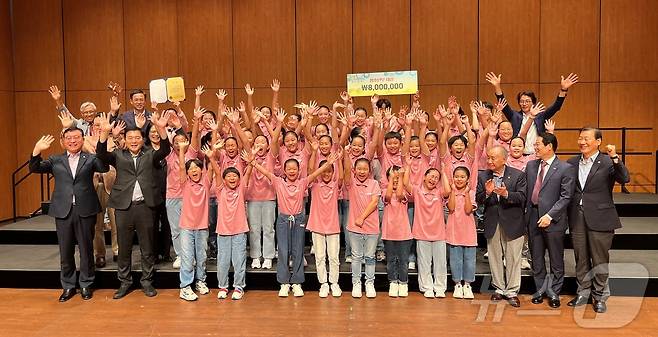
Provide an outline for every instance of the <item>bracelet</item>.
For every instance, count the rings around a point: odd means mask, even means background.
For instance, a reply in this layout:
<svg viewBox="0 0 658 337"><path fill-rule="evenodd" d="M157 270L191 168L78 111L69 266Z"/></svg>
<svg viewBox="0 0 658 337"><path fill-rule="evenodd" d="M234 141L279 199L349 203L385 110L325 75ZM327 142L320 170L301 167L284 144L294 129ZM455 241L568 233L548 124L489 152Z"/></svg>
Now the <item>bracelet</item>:
<svg viewBox="0 0 658 337"><path fill-rule="evenodd" d="M560 91L564 92L568 92L568 89L562 89L561 87Z"/></svg>
<svg viewBox="0 0 658 337"><path fill-rule="evenodd" d="M612 160L619 159L619 156L617 155L613 157L610 157Z"/></svg>

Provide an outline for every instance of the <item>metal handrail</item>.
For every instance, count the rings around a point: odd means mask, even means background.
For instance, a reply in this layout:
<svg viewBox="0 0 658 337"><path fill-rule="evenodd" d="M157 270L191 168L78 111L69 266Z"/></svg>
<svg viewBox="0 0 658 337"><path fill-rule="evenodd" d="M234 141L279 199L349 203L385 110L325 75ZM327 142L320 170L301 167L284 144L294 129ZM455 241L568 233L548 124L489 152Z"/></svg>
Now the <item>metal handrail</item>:
<svg viewBox="0 0 658 337"><path fill-rule="evenodd" d="M29 165L29 160L25 162L12 172L12 219L14 223L19 217L17 214L17 197L16 199L18 185L27 179L33 173L28 171L28 173L17 179L19 172ZM39 173L40 183L40 195L41 203L49 198L50 190L50 180L54 177L49 173ZM30 214L33 216L35 215L42 209L41 204L35 211ZM44 184L44 176L46 176L45 185Z"/></svg>

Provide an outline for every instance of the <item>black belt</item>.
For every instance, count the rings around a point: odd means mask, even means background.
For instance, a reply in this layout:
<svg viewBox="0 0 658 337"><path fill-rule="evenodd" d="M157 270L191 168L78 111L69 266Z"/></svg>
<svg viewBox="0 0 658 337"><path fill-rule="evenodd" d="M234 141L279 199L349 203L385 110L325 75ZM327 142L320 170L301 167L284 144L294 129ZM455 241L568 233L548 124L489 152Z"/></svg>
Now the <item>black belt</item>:
<svg viewBox="0 0 658 337"><path fill-rule="evenodd" d="M131 204L133 205L137 205L144 204L145 202L144 200L141 200L137 201L132 201Z"/></svg>

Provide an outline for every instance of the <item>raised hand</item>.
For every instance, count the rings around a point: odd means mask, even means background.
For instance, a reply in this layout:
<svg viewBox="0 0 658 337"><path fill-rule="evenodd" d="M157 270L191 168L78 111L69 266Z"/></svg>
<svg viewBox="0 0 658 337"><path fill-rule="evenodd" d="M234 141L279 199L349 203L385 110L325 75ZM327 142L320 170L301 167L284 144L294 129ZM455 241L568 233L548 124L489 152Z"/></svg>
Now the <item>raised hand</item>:
<svg viewBox="0 0 658 337"><path fill-rule="evenodd" d="M243 149L240 153L240 156L242 160L250 164L254 157L252 153L247 151Z"/></svg>
<svg viewBox="0 0 658 337"><path fill-rule="evenodd" d="M216 97L217 97L219 101L223 101L227 96L227 92L223 89L219 89L217 93L216 92Z"/></svg>
<svg viewBox="0 0 658 337"><path fill-rule="evenodd" d="M345 102L349 102L351 97L350 96L347 92L348 91L342 91L340 94L341 99Z"/></svg>
<svg viewBox="0 0 658 337"><path fill-rule="evenodd" d="M240 113L244 113L246 110L245 103L242 101L241 100L237 108L237 109Z"/></svg>
<svg viewBox="0 0 658 337"><path fill-rule="evenodd" d="M345 104L340 103L337 101L336 100L332 106L332 110L335 111L339 108L343 108L344 109L346 107Z"/></svg>
<svg viewBox="0 0 658 337"><path fill-rule="evenodd" d="M311 146L312 151L315 152L318 150L319 146L319 142L315 139L313 139L310 144Z"/></svg>
<svg viewBox="0 0 658 337"><path fill-rule="evenodd" d="M145 111L141 113L135 115L135 122L137 127L141 129L145 125L146 121ZM157 112L158 111L154 112L157 113Z"/></svg>
<svg viewBox="0 0 658 337"><path fill-rule="evenodd" d="M40 138L35 145L33 152L33 155L37 155L43 151L47 150L51 145L54 142L55 138L51 135L45 135Z"/></svg>
<svg viewBox="0 0 658 337"><path fill-rule="evenodd" d="M206 109L201 107L199 108L195 108L194 111L193 115L196 120L198 120L202 119L203 115L206 111Z"/></svg>
<svg viewBox="0 0 658 337"><path fill-rule="evenodd" d="M426 112L422 110L419 110L418 113L417 118L420 124L423 125L427 125L428 121L428 116Z"/></svg>
<svg viewBox="0 0 658 337"><path fill-rule="evenodd" d="M507 102L505 98L500 98L497 103L495 107L496 110L499 111L503 111L503 110L508 103Z"/></svg>
<svg viewBox="0 0 658 337"><path fill-rule="evenodd" d="M108 132L108 133L112 130L113 126L111 122L110 121L110 116L109 114L101 113L100 116L100 127L102 132Z"/></svg>
<svg viewBox="0 0 658 337"><path fill-rule="evenodd" d="M108 89L112 90L114 96L118 97L120 93L121 93L123 89L118 83L111 81L108 84Z"/></svg>
<svg viewBox="0 0 658 337"><path fill-rule="evenodd" d="M195 90L195 94L196 96L200 96L205 92L204 87L203 85L198 85L200 86L197 86Z"/></svg>
<svg viewBox="0 0 658 337"><path fill-rule="evenodd" d="M209 159L213 159L214 157L215 152L211 147L206 144L201 147L201 152ZM182 149L182 146L181 147Z"/></svg>
<svg viewBox="0 0 658 337"><path fill-rule="evenodd" d="M254 88L251 87L249 83L248 82L245 86L245 90L247 94L248 95L250 96L254 94Z"/></svg>
<svg viewBox="0 0 658 337"><path fill-rule="evenodd" d="M383 109L383 116L384 120L389 121L391 120L393 116L392 112L392 108L390 107Z"/></svg>
<svg viewBox="0 0 658 337"><path fill-rule="evenodd" d="M271 89L275 92L279 92L280 88L280 81L278 79L274 79L272 80Z"/></svg>
<svg viewBox="0 0 658 337"><path fill-rule="evenodd" d="M550 133L554 133L555 129L555 122L551 119L547 120L546 120L544 124L546 131L546 132Z"/></svg>
<svg viewBox="0 0 658 337"><path fill-rule="evenodd" d="M156 112L152 114L151 119L151 123L157 127L162 129L166 127L168 121L171 115L170 111L166 111L161 115L160 115Z"/></svg>
<svg viewBox="0 0 658 337"><path fill-rule="evenodd" d="M116 137L118 137L123 130L125 130L126 126L125 122L123 120L119 119L113 124L115 124L112 129L111 131L113 136Z"/></svg>
<svg viewBox="0 0 658 337"><path fill-rule="evenodd" d="M616 157L617 155L616 150L616 146L612 144L608 144L605 149L606 149L607 154L611 157Z"/></svg>
<svg viewBox="0 0 658 337"><path fill-rule="evenodd" d="M155 101L151 101L151 107L154 112L160 111L158 109L158 103Z"/></svg>
<svg viewBox="0 0 658 337"><path fill-rule="evenodd" d="M471 113L474 114L478 112L478 109L477 109L479 105L478 103L482 104L481 103L480 101L470 101L469 106Z"/></svg>
<svg viewBox="0 0 658 337"><path fill-rule="evenodd" d="M258 124L263 117L259 110L255 109L253 109L251 114L251 118L252 118L254 124Z"/></svg>
<svg viewBox="0 0 658 337"><path fill-rule="evenodd" d="M184 154L187 149L187 148L190 144L190 142L186 139L178 142L179 148L179 152ZM208 147L204 145L204 147L205 147L207 148ZM202 149L203 151L203 148Z"/></svg>
<svg viewBox="0 0 658 337"><path fill-rule="evenodd" d="M355 110L353 109L347 109L347 113L346 118L347 116L348 125L354 125L354 124L356 120L357 119Z"/></svg>
<svg viewBox="0 0 658 337"><path fill-rule="evenodd" d="M495 137L496 136L498 132L498 128L499 124L493 122L489 124L487 128L489 136L491 137Z"/></svg>
<svg viewBox="0 0 658 337"><path fill-rule="evenodd" d="M544 106L541 102L537 102L537 104L533 105L530 110L530 114L534 117L535 117L540 113L544 112L545 111L545 107Z"/></svg>
<svg viewBox="0 0 658 337"><path fill-rule="evenodd" d="M491 122L497 125L498 124L501 122L502 122L502 112L499 110L495 110L492 114L491 118Z"/></svg>
<svg viewBox="0 0 658 337"><path fill-rule="evenodd" d="M121 103L119 103L118 98L118 97L114 95L110 97L110 110L113 112L118 112L121 106Z"/></svg>
<svg viewBox="0 0 658 337"><path fill-rule="evenodd" d="M58 117L60 120L63 129L69 128L74 126L74 119L72 115L67 111L61 111Z"/></svg>
<svg viewBox="0 0 658 337"><path fill-rule="evenodd" d="M573 73L570 73L567 77L561 76L561 89L566 90L568 90L573 84L578 83L578 75Z"/></svg>
<svg viewBox="0 0 658 337"><path fill-rule="evenodd" d="M337 119L340 123L344 125L348 125L348 121L346 116L345 113L337 112Z"/></svg>
<svg viewBox="0 0 658 337"><path fill-rule="evenodd" d="M371 102L374 106L376 104L379 99L379 95L375 93L371 97Z"/></svg>
<svg viewBox="0 0 658 337"><path fill-rule="evenodd" d="M448 116L448 112L444 106L443 105L439 105L436 110L442 118L446 118Z"/></svg>
<svg viewBox="0 0 658 337"><path fill-rule="evenodd" d="M332 165L340 158L342 157L342 152L343 151L339 150L336 152L332 152L326 159L328 164Z"/></svg>
<svg viewBox="0 0 658 337"><path fill-rule="evenodd" d="M276 113L276 118L279 123L283 123L284 119L285 121L286 115L285 111L283 108L279 108L277 112Z"/></svg>
<svg viewBox="0 0 658 337"><path fill-rule="evenodd" d="M485 78L487 81L488 82L495 87L496 87L500 86L502 74L498 74L496 77L496 74L494 72L490 72L485 75Z"/></svg>
<svg viewBox="0 0 658 337"><path fill-rule="evenodd" d="M57 86L53 85L54 86L50 86L48 91L53 99L53 100L58 101L62 100L61 99L61 93Z"/></svg>
<svg viewBox="0 0 658 337"><path fill-rule="evenodd" d="M216 152L217 151L221 150L224 146L224 140L222 139L218 139L213 146L213 148Z"/></svg>

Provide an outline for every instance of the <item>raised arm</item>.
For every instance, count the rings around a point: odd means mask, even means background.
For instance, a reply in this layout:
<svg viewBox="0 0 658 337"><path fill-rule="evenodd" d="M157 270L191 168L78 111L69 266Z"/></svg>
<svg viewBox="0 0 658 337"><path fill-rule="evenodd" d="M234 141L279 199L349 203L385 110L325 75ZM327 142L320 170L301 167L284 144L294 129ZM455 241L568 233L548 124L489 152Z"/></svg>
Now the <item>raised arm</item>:
<svg viewBox="0 0 658 337"><path fill-rule="evenodd" d="M501 82L502 74L495 75L495 73L491 72L486 74L486 80L493 86L495 90L495 94L498 99L505 98L501 87ZM503 110L504 114L508 120L512 120L513 111L508 104Z"/></svg>
<svg viewBox="0 0 658 337"><path fill-rule="evenodd" d="M335 162L340 159L341 154L342 156L342 151L338 151L340 152L335 152L330 154L325 163L320 167L319 168L308 175L308 181L310 182L314 181L317 177L325 171L332 167Z"/></svg>
<svg viewBox="0 0 658 337"><path fill-rule="evenodd" d="M319 146L318 141L315 139L310 139L307 141L311 142L311 149L308 163L307 168L307 175L310 175L315 169L314 170L316 163L317 158L317 154ZM313 180L309 180L309 182L311 181Z"/></svg>
<svg viewBox="0 0 658 337"><path fill-rule="evenodd" d="M255 108L253 100L254 88L251 87L249 83L248 82L245 86L245 91L247 95L247 100L246 111L252 112ZM251 124L248 125L251 126Z"/></svg>
<svg viewBox="0 0 658 337"><path fill-rule="evenodd" d="M530 110L530 115L528 119L523 125L518 135L520 137L524 139L525 141L528 131L529 131L537 116L541 113L545 111L544 105L540 102L537 102L537 104L533 105Z"/></svg>
<svg viewBox="0 0 658 337"><path fill-rule="evenodd" d="M278 79L273 79L271 86L272 92L272 104L271 111L273 112L278 110L279 108L279 101L278 97L280 88L280 83Z"/></svg>
<svg viewBox="0 0 658 337"><path fill-rule="evenodd" d="M49 148L54 141L54 137L51 135L47 135L41 137L39 141L35 145L29 163L29 168L30 172L35 173L52 173L52 163L48 160L42 160L41 153Z"/></svg>
<svg viewBox="0 0 658 337"><path fill-rule="evenodd" d="M285 109L277 109L276 115L277 125L273 131L270 145L271 149L272 156L276 158L278 157L280 148L280 144L278 139L281 133L281 129L284 121L286 117ZM264 120L263 122L267 124Z"/></svg>
<svg viewBox="0 0 658 337"><path fill-rule="evenodd" d="M185 154L185 148L191 144L186 140L182 141L179 145L178 157L179 163L179 181L182 185L187 179L186 165Z"/></svg>
<svg viewBox="0 0 658 337"><path fill-rule="evenodd" d="M203 85L200 85L195 88L195 107L194 105L195 110L200 109L201 107L201 95L205 92L204 87Z"/></svg>
<svg viewBox="0 0 658 337"><path fill-rule="evenodd" d="M428 157L432 154L428 147L425 140L425 135L427 131L428 121L428 114L424 111L420 110L418 117L420 127L419 134L418 134L421 152L424 156Z"/></svg>
<svg viewBox="0 0 658 337"><path fill-rule="evenodd" d="M411 138L411 128L415 115L415 111L410 112L412 113L408 113L405 115L404 124L404 135L405 135L402 146L401 152L402 156L406 157L409 153L410 144Z"/></svg>
<svg viewBox="0 0 658 337"><path fill-rule="evenodd" d="M444 198L448 197L451 191L449 175L446 171L445 166L443 166L442 169L441 176L441 180L443 189L442 194Z"/></svg>
<svg viewBox="0 0 658 337"><path fill-rule="evenodd" d="M344 153L343 158L343 185L345 186L349 186L351 182L352 176L351 172L352 168L352 163L350 153L350 145L347 145L344 150L343 153Z"/></svg>

